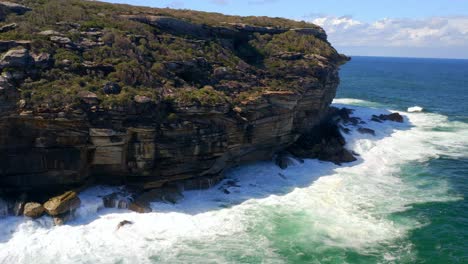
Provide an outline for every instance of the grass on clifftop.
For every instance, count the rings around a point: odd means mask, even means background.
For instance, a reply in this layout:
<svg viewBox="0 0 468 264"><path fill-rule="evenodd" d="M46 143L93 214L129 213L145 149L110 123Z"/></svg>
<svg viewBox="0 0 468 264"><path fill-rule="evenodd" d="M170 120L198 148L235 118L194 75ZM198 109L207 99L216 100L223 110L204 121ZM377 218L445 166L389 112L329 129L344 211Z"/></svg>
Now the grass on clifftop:
<svg viewBox="0 0 468 264"><path fill-rule="evenodd" d="M303 35L293 32L274 34L249 33L243 37L229 38L185 36L146 24L122 18L121 15L136 14L170 16L197 24L230 28L229 23L239 23L267 27L284 28L319 28L313 24L279 18L257 17L241 17L187 10L160 9L75 0L24 0L15 2L29 7L33 10L22 15L9 13L1 24L17 23L17 28L0 34L0 40L30 40L32 53L49 53L53 62L48 68L37 70L27 69L25 77L13 81L30 109L39 107L60 110L66 107L71 108L80 103L79 91L91 91L99 97L101 106L126 105L132 102L135 95L146 95L156 102L165 101L184 104L215 105L237 102L251 94L255 96L263 90L303 90L298 79L313 77L319 62L309 59L285 60L276 55L288 52L320 55L333 61L343 59L328 42L311 35ZM121 88L120 94L105 94L103 87L108 82L117 83ZM51 40L54 35L71 42L66 44ZM16 68L4 68L3 74L25 70ZM284 79L280 76L286 72L295 78ZM55 32L48 35L39 33L46 30Z"/></svg>

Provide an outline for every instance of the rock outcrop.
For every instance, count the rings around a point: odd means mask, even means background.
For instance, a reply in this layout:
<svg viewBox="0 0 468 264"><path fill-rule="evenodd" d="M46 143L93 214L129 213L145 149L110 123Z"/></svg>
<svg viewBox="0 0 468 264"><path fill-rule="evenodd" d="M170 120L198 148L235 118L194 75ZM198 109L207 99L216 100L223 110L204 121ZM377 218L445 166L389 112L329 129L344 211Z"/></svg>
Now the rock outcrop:
<svg viewBox="0 0 468 264"><path fill-rule="evenodd" d="M79 21L55 22L32 33L33 41L10 40L0 42L2 76L0 82L0 189L9 192L39 192L54 193L75 188L89 182L130 185L145 191L143 196L121 202L110 196L108 204L145 212L151 199L174 201L173 197L149 191L155 188L207 188L219 182L227 168L252 161L270 160L278 153L295 145L301 145L301 149L291 147L291 152L301 157L319 158L339 162L354 160L352 155L343 149L344 141L338 137L328 138L328 133L334 133L336 128L324 125L339 82L338 70L349 58L338 53L327 41L325 32L318 26L307 24L300 28L301 22L289 21L292 26L271 26L249 24L239 17L240 22L200 23L167 15L157 15L157 10L131 12L115 5L111 10L120 10L108 15L92 14L94 8L88 8L84 14L99 22ZM57 217L57 223L63 223L80 202L75 193L65 193L46 202L44 206L46 213ZM86 5L105 5L104 3L80 2L75 7L78 11ZM284 168L289 162L281 157L278 161ZM114 23L112 19L129 19L124 23ZM20 27L12 30L30 30L35 27ZM290 43L295 40L303 46Z"/></svg>

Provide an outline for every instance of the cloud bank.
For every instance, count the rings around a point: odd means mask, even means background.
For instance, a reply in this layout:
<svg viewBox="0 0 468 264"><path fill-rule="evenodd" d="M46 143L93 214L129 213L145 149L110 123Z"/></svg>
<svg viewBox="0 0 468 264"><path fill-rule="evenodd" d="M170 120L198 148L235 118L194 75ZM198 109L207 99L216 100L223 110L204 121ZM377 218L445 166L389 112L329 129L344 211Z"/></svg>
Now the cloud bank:
<svg viewBox="0 0 468 264"><path fill-rule="evenodd" d="M434 17L423 19L384 19L369 23L353 19L352 17L346 16L340 17L326 16L312 18L310 21L323 27L328 33L330 42L339 47L346 47L343 49L362 53L366 49L370 49L370 55L375 55L371 53L387 52L396 53L390 55L398 55L398 51L405 56L413 54L416 56L468 58L468 16L448 17Z"/></svg>

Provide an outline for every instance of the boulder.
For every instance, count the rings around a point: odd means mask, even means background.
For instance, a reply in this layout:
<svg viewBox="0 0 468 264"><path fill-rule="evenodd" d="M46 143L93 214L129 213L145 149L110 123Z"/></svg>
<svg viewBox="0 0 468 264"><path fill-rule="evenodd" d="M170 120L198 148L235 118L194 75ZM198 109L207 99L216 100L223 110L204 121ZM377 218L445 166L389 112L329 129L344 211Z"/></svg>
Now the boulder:
<svg viewBox="0 0 468 264"><path fill-rule="evenodd" d="M275 155L274 160L275 164L284 170L285 169L290 166L295 164L297 160L296 159L296 158L289 153L285 151L283 151Z"/></svg>
<svg viewBox="0 0 468 264"><path fill-rule="evenodd" d="M17 25L16 23L11 23L13 24L8 24L0 27L0 33L2 33L10 31L16 29Z"/></svg>
<svg viewBox="0 0 468 264"><path fill-rule="evenodd" d="M298 60L303 58L304 56L304 54L303 53L293 52L283 52L276 55L276 57L283 60Z"/></svg>
<svg viewBox="0 0 468 264"><path fill-rule="evenodd" d="M390 121L402 123L404 122L404 118L399 113L395 112L395 113L384 115L386 114L382 114L378 116L374 115L372 116L372 120L378 122L380 122L376 120L385 121Z"/></svg>
<svg viewBox="0 0 468 264"><path fill-rule="evenodd" d="M71 44L73 43L70 38L66 37L56 36L51 36L50 39L52 42L65 45L67 44Z"/></svg>
<svg viewBox="0 0 468 264"><path fill-rule="evenodd" d="M57 226L60 226L65 224L70 221L74 219L75 215L75 213L74 211L70 211L70 212L59 215L53 217L54 224Z"/></svg>
<svg viewBox="0 0 468 264"><path fill-rule="evenodd" d="M92 92L88 91L82 91L78 93L78 96L84 103L93 105L94 104L98 104L99 102L99 100L96 94Z"/></svg>
<svg viewBox="0 0 468 264"><path fill-rule="evenodd" d="M128 209L135 212L140 213L149 213L153 210L149 207L149 204L142 204L137 202L133 202L129 205Z"/></svg>
<svg viewBox="0 0 468 264"><path fill-rule="evenodd" d="M48 36L63 36L63 34L57 31L53 30L44 30L46 31L42 31L38 33L39 35Z"/></svg>
<svg viewBox="0 0 468 264"><path fill-rule="evenodd" d="M358 132L362 134L369 134L375 136L375 131L372 129L360 127L359 129L358 127Z"/></svg>
<svg viewBox="0 0 468 264"><path fill-rule="evenodd" d="M0 40L0 52L4 52L17 47L20 47L29 49L31 45L31 41L27 40Z"/></svg>
<svg viewBox="0 0 468 264"><path fill-rule="evenodd" d="M4 8L5 8L11 12L15 13L19 15L22 15L29 11L33 10L32 9L23 5L21 5L16 3L5 1L0 1L0 6Z"/></svg>
<svg viewBox="0 0 468 264"><path fill-rule="evenodd" d="M80 206L81 202L81 201L77 195L74 191L68 191L68 192L50 199L44 204L44 207L47 213L52 216L58 216L65 213L72 211L76 209Z"/></svg>
<svg viewBox="0 0 468 264"><path fill-rule="evenodd" d="M120 93L122 89L119 84L118 84L114 82L109 82L105 84L103 88L103 92L106 94L111 95L121 94Z"/></svg>
<svg viewBox="0 0 468 264"><path fill-rule="evenodd" d="M26 203L24 207L24 216L30 217L34 219L41 217L45 211L44 207L41 204L33 202L28 202L30 203Z"/></svg>
<svg viewBox="0 0 468 264"><path fill-rule="evenodd" d="M50 54L43 52L36 54L32 54L32 57L35 63L35 67L36 66L40 68L46 68L50 66L52 61L51 58Z"/></svg>
<svg viewBox="0 0 468 264"><path fill-rule="evenodd" d="M150 98L146 96L141 95L137 95L134 97L134 101L137 103L141 104L145 104L151 102L151 98Z"/></svg>
<svg viewBox="0 0 468 264"><path fill-rule="evenodd" d="M28 67L32 65L33 65L33 59L30 55L28 50L23 48L18 48L20 49L14 49L10 50L3 55L0 61L0 68L2 69L7 67L22 68Z"/></svg>
<svg viewBox="0 0 468 264"><path fill-rule="evenodd" d="M89 49L100 46L103 46L104 44L104 42L96 41L94 41L90 39L86 38L82 38L80 42L79 41L79 46L83 47L81 48Z"/></svg>

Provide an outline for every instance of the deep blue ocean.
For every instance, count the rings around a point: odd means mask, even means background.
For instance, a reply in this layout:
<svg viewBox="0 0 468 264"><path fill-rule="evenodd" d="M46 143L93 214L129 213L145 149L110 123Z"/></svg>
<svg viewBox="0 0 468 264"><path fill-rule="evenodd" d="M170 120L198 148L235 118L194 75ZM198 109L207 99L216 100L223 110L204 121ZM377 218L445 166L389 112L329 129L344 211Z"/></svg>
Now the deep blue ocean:
<svg viewBox="0 0 468 264"><path fill-rule="evenodd" d="M468 263L468 129L468 60L459 60L355 57L341 69L341 82L334 105L354 109L354 115L366 122L360 126L376 130L376 135L360 134L355 127L349 126L351 133L345 135L348 148L359 154L358 161L341 166L315 160L306 160L281 171L273 162L261 162L233 169L227 173L227 179L209 190L184 192L184 199L176 204L152 203L153 213L139 214L124 210L103 208L102 196L116 191L117 187L96 186L80 193L82 204L77 213L77 218L68 225L55 227L51 219L45 216L35 221L19 217L5 217L0 219L0 263L267 263L370 263L425 263L429 264ZM372 115L397 111L404 116L405 123L388 122L380 123L371 121ZM125 219L135 223L116 230L117 224Z"/></svg>
<svg viewBox="0 0 468 264"><path fill-rule="evenodd" d="M447 192L455 196L460 196L459 200L443 202L427 202L411 204L407 210L397 213L421 222L421 226L410 231L405 238L411 244L415 263L468 263L468 200L468 143L467 139L468 133L467 127L468 119L468 60L365 57L354 57L352 62L342 67L341 74L342 81L337 98L354 98L376 103L381 107L404 111L413 106L419 106L424 108L424 113L441 115L437 117L447 117L447 121L441 126L434 120L433 125L429 119L426 129L431 130L445 132L445 138L439 138L446 150L429 159L412 164L405 164L403 168L404 173L403 177L416 177L429 182L426 184L437 184L445 180L448 188ZM450 145L453 138L456 142L455 146ZM407 144L406 148L414 147ZM456 138L462 139L457 142Z"/></svg>

